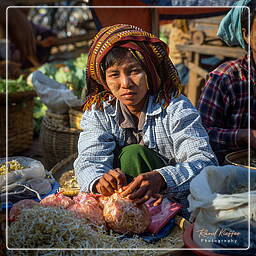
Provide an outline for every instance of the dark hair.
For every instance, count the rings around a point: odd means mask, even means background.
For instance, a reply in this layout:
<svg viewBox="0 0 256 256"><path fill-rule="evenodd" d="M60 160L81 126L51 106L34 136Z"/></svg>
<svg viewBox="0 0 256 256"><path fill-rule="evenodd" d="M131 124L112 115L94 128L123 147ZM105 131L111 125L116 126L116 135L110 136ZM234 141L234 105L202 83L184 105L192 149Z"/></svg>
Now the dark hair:
<svg viewBox="0 0 256 256"><path fill-rule="evenodd" d="M249 23L250 23L250 27L252 26L254 18L256 17L256 3L254 2L252 2L247 5L250 9L250 12L248 16L248 10L249 12L248 8L243 8L242 14L241 17L241 27L246 29L246 35L248 35L248 29L249 31L248 24ZM248 19L249 17L249 21Z"/></svg>
<svg viewBox="0 0 256 256"><path fill-rule="evenodd" d="M127 58L129 54L131 54L128 48L115 47L110 50L102 61L101 65L101 69L104 75L107 69L115 64L119 65L120 64Z"/></svg>

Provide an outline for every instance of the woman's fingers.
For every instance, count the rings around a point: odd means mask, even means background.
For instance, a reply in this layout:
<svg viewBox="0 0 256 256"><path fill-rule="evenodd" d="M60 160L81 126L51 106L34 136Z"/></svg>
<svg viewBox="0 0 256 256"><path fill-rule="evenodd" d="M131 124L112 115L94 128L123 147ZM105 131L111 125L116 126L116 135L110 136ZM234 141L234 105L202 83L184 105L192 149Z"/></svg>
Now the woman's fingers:
<svg viewBox="0 0 256 256"><path fill-rule="evenodd" d="M100 180L99 180L97 185L96 186L97 191L102 194L105 195L112 195L117 190L118 190L127 184L125 174L120 171L120 169L113 169L115 170L110 170L109 172L104 174Z"/></svg>
<svg viewBox="0 0 256 256"><path fill-rule="evenodd" d="M107 193L111 195L112 194L116 191L115 190L112 186L104 177L104 175L99 181L100 190L102 191L102 186L107 192Z"/></svg>
<svg viewBox="0 0 256 256"><path fill-rule="evenodd" d="M116 190L118 190L124 186L128 185L127 184L127 182L125 174L118 168L111 170L107 173L110 174L116 181Z"/></svg>
<svg viewBox="0 0 256 256"><path fill-rule="evenodd" d="M117 188L117 180L109 173L111 172L104 174L103 177L111 186L113 190L116 190Z"/></svg>
<svg viewBox="0 0 256 256"><path fill-rule="evenodd" d="M100 186L102 185L98 182L96 186L96 188L97 192L105 196L110 196L111 194L102 186Z"/></svg>
<svg viewBox="0 0 256 256"><path fill-rule="evenodd" d="M141 185L140 187L133 192L127 196L128 198L132 200L134 199L141 198L146 194L149 189L148 190L148 186L144 185Z"/></svg>
<svg viewBox="0 0 256 256"><path fill-rule="evenodd" d="M127 187L127 189L121 193L121 196L125 197L129 195L136 191L140 186L141 184L141 180L137 179L139 178L137 176Z"/></svg>
<svg viewBox="0 0 256 256"><path fill-rule="evenodd" d="M157 200L154 200L152 203L153 206L157 206L160 205L163 200L164 196L160 194L155 194L151 196Z"/></svg>
<svg viewBox="0 0 256 256"><path fill-rule="evenodd" d="M139 199L137 199L134 201L136 205L140 205L144 203L148 200L149 200L152 195L152 191L151 190L147 190L143 197L142 197Z"/></svg>

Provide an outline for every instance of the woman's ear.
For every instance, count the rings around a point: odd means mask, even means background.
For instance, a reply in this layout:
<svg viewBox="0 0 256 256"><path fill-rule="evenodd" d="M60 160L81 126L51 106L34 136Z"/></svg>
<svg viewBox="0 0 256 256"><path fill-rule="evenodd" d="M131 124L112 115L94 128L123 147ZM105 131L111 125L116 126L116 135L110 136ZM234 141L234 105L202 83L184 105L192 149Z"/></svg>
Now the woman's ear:
<svg viewBox="0 0 256 256"><path fill-rule="evenodd" d="M248 33L246 29L244 28L242 28L242 32L243 38L247 45L249 44Z"/></svg>

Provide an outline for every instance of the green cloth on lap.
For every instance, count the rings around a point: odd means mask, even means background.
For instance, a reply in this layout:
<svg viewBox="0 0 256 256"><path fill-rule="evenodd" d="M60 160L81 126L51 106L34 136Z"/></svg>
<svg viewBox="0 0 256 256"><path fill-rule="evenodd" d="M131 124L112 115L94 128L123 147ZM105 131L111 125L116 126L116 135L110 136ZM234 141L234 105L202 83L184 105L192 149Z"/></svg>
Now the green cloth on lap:
<svg viewBox="0 0 256 256"><path fill-rule="evenodd" d="M150 149L144 146L137 144L134 144L123 147L120 151L118 157L118 166L121 170L123 172L126 174L128 183L135 177L142 173L148 172L162 167L166 165L164 164L163 160L157 155L157 153Z"/></svg>

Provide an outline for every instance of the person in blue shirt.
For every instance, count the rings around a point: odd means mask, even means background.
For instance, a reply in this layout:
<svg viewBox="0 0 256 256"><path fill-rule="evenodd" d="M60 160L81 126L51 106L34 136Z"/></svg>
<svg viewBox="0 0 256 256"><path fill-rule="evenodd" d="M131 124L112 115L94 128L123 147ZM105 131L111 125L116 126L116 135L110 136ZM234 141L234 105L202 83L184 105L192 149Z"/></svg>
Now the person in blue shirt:
<svg viewBox="0 0 256 256"><path fill-rule="evenodd" d="M122 196L130 198L135 204L140 205L152 197L158 197L156 204L160 203L163 194L171 197L183 205L183 216L188 216L187 209L188 205L187 198L190 181L206 166L219 164L209 144L209 138L201 123L200 116L189 100L180 93L180 83L177 72L168 56L168 46L155 36L132 25L117 24L102 29L95 37L88 56L87 73L88 96L84 104L84 113L81 122L82 131L78 143L78 156L74 163L74 168L81 191L99 193L108 196L120 189Z"/></svg>

